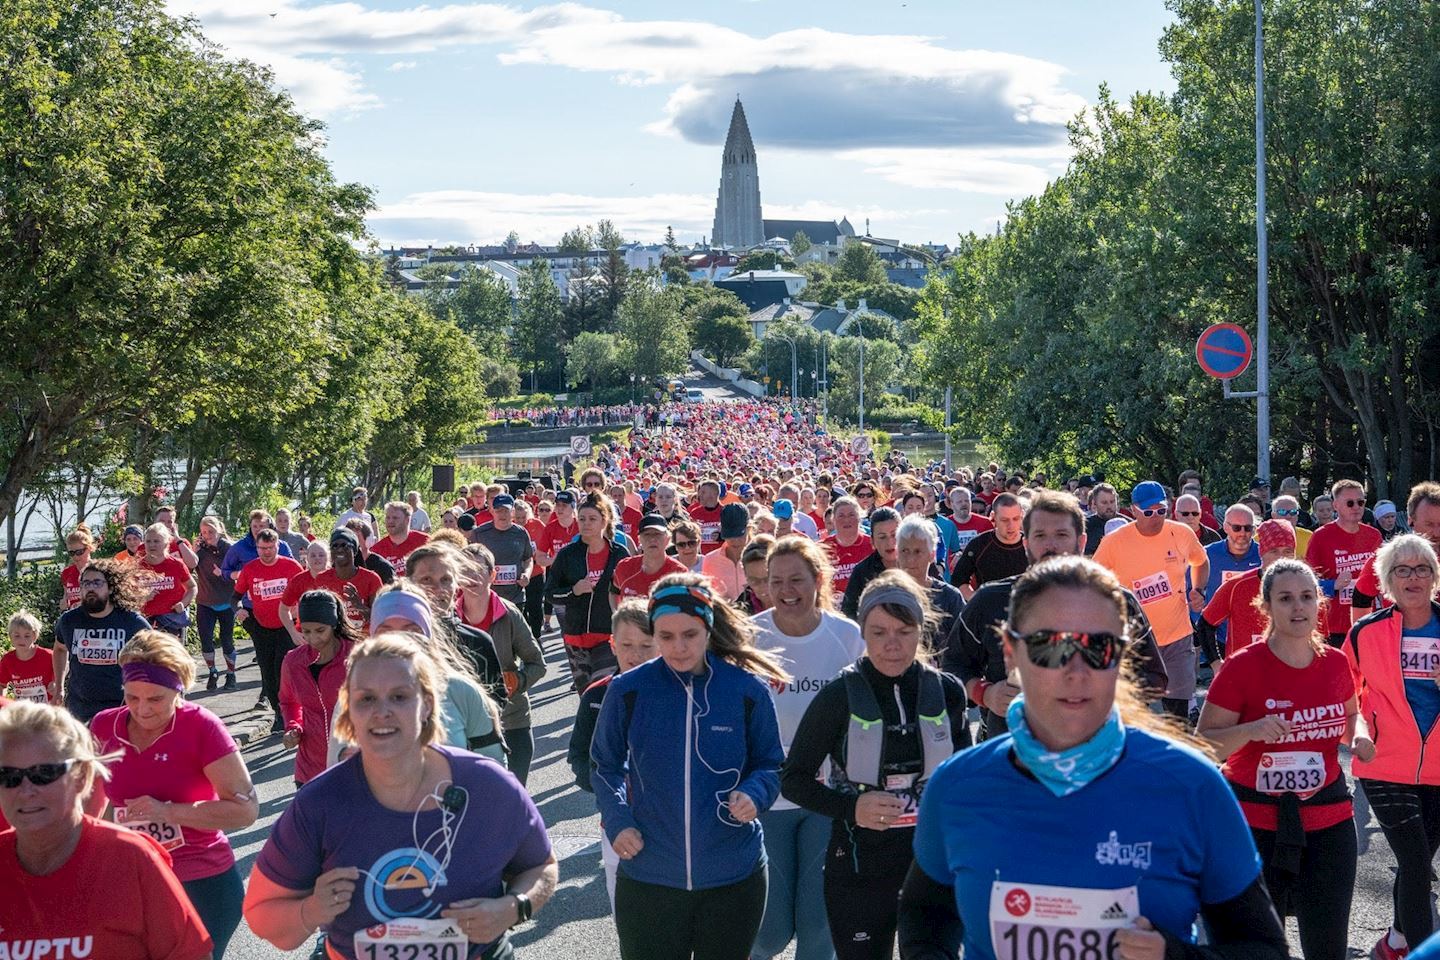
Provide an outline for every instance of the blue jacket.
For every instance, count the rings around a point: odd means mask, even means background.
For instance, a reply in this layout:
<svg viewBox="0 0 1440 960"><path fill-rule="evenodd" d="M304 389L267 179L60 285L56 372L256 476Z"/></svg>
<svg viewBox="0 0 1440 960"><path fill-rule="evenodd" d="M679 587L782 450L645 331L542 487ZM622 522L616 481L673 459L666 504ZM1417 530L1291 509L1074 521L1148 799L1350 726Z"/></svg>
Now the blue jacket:
<svg viewBox="0 0 1440 960"><path fill-rule="evenodd" d="M619 870L636 881L693 891L730 885L749 877L766 859L759 819L742 824L729 815L728 794L737 789L750 797L760 813L768 809L779 794L779 769L784 759L773 702L766 684L753 675L707 652L705 674L678 674L658 657L613 679L605 696L592 743L593 783L605 833L612 842L623 830L634 827L641 833L645 848L633 859L621 862Z"/></svg>
<svg viewBox="0 0 1440 960"><path fill-rule="evenodd" d="M222 575L230 580L232 584L238 577L240 571L246 563L258 558L258 550L253 534L247 532L245 536L234 543L226 553L221 565ZM289 546L282 538L278 543L279 555L294 558ZM242 604L247 610L251 608L251 602L247 596L242 599Z"/></svg>

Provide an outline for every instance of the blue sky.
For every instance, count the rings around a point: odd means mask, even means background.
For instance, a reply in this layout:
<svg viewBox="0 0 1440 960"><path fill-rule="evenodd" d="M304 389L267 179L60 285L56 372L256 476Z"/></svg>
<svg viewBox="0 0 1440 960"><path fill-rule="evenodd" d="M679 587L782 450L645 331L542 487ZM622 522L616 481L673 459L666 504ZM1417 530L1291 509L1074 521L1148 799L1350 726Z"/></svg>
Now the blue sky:
<svg viewBox="0 0 1440 960"><path fill-rule="evenodd" d="M602 0L556 4L464 2L424 5L401 0L168 0L172 13L194 15L209 36L234 54L268 64L304 111L327 122L328 154L340 178L369 184L378 199L370 227L381 244L489 243L515 229L525 241L554 242L568 226L611 218L629 238L655 242L671 224L682 241L709 235L725 128L736 94L742 96L757 146L765 216L828 219L848 215L857 229L912 241L950 242L963 231L992 228L1008 200L1039 190L1067 161L1063 124L1107 82L1117 94L1173 88L1156 44L1169 17L1162 0L735 0L691 3Z"/></svg>

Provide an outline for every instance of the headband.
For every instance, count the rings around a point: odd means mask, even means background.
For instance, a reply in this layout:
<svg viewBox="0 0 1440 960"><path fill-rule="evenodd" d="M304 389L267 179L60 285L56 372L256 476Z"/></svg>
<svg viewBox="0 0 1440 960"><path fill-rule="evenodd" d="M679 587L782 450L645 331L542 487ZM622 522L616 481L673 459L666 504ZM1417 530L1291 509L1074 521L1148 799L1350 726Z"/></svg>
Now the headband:
<svg viewBox="0 0 1440 960"><path fill-rule="evenodd" d="M128 683L133 681L146 682L184 693L185 687L176 673L161 665L147 662L131 662L122 666L122 682Z"/></svg>
<svg viewBox="0 0 1440 960"><path fill-rule="evenodd" d="M401 590L392 590L378 596L371 607L370 616L370 635L374 636L381 632L381 625L387 620L396 617L407 620L416 625L416 629L427 638L433 637L433 619L429 603L425 599Z"/></svg>
<svg viewBox="0 0 1440 960"><path fill-rule="evenodd" d="M703 620L707 626L713 628L714 622L713 595L707 587L697 585L673 584L655 590L651 597L649 607L649 618L652 626L657 618L666 614L681 613Z"/></svg>
<svg viewBox="0 0 1440 960"><path fill-rule="evenodd" d="M912 614L916 624L924 623L924 616L922 606L912 592L899 585L889 584L868 587L860 597L857 620L863 624L864 620L873 609L883 604L893 604L903 608Z"/></svg>
<svg viewBox="0 0 1440 960"><path fill-rule="evenodd" d="M334 627L338 626L342 615L339 598L327 590L311 590L302 595L297 606L299 623L313 623L324 624Z"/></svg>

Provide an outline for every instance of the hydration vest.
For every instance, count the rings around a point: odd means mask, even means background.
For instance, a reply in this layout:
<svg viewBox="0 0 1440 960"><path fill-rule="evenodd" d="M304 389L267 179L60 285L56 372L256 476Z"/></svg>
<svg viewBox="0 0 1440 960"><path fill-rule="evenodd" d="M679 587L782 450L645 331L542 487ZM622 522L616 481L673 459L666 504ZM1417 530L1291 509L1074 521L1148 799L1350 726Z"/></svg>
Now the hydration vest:
<svg viewBox="0 0 1440 960"><path fill-rule="evenodd" d="M857 661L840 672L839 678L845 685L849 709L849 720L843 778L851 784L883 789L885 726L879 704ZM917 700L913 708L923 751L924 766L919 781L928 780L936 768L954 753L952 737L940 674L921 667Z"/></svg>

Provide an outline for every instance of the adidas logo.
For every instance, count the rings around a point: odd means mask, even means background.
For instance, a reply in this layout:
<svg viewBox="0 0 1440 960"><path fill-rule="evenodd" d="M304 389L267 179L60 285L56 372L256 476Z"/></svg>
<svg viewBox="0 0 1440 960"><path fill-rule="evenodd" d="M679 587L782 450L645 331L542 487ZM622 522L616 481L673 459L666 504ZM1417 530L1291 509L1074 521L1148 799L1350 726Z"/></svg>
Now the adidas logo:
<svg viewBox="0 0 1440 960"><path fill-rule="evenodd" d="M1108 920L1127 919L1129 915L1127 910L1119 903L1115 902L1101 914L1101 919Z"/></svg>

